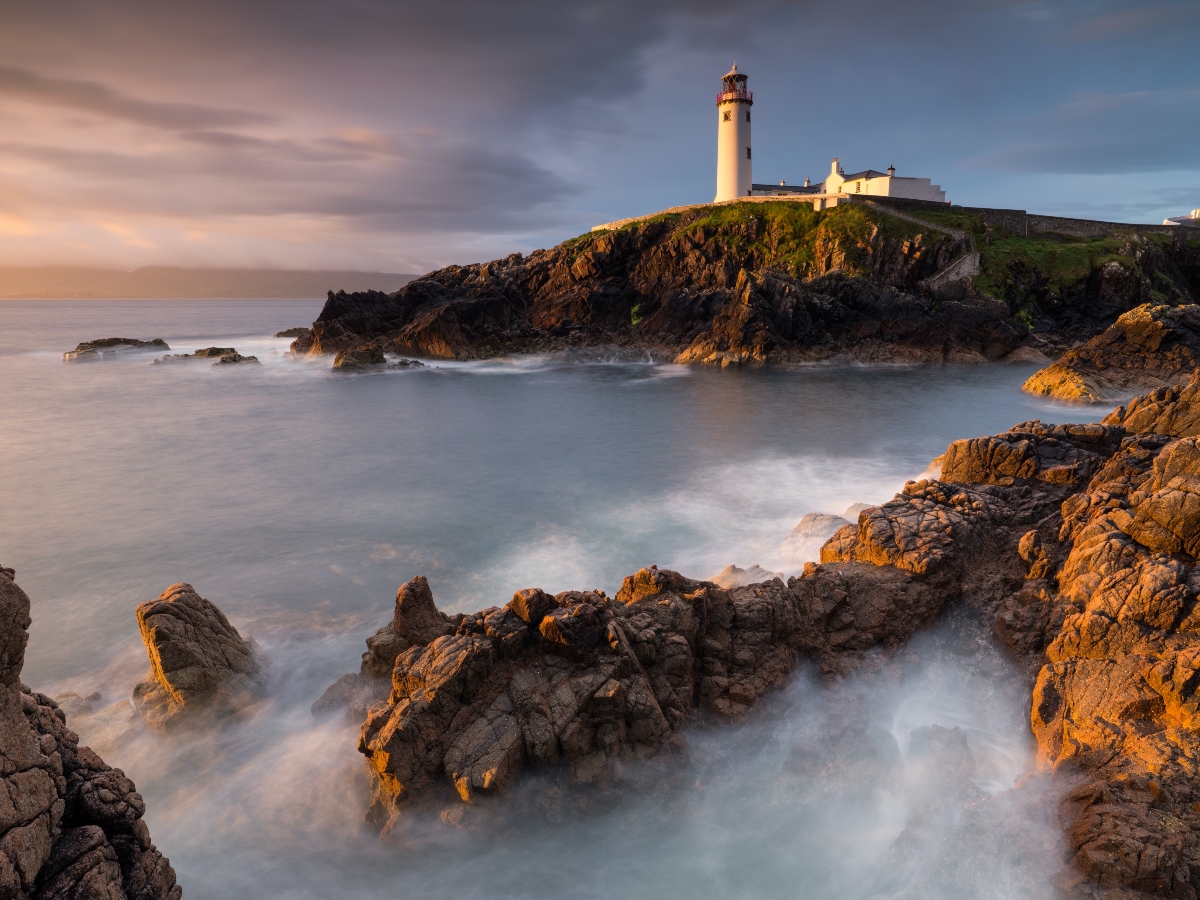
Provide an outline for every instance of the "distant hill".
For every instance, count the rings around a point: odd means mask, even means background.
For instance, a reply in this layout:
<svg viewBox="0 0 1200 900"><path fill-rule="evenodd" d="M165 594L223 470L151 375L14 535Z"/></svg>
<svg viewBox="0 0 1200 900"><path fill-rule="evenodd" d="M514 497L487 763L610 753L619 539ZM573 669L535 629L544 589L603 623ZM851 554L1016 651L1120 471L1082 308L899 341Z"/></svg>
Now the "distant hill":
<svg viewBox="0 0 1200 900"><path fill-rule="evenodd" d="M0 299L35 298L232 298L323 298L329 290L363 291L371 289L393 293L417 276L382 272L145 267L130 271L58 266L42 267L0 267Z"/></svg>

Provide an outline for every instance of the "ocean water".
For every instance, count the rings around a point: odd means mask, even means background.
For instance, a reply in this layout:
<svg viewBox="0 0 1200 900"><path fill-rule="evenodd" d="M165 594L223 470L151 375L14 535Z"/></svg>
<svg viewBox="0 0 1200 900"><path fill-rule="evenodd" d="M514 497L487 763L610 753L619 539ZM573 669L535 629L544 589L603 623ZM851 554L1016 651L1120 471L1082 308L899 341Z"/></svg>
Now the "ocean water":
<svg viewBox="0 0 1200 900"><path fill-rule="evenodd" d="M450 613L503 604L520 587L617 589L623 577L650 563L706 578L730 563L793 574L803 562L784 553L783 541L802 515L885 501L957 438L996 432L1024 419L1087 421L1097 415L1020 394L1031 367L820 367L791 372L708 371L636 358L524 358L355 375L329 372L329 360L293 360L274 331L312 321L320 301L138 301L0 301L0 484L4 485L0 554L34 602L24 681L42 692L102 693L104 704L123 700L148 669L133 610L177 580L190 582L260 644L269 662L271 697L253 716L211 734L177 739L140 734L97 749L134 779L147 801L152 837L175 866L187 897L1013 897L1046 894L1057 862L1028 848L1052 845L1056 832L1032 789L1011 790L1026 765L1029 746L1026 684L968 623L947 623L918 638L901 675L846 685L865 711L875 778L836 765L813 772L796 761L836 705L805 668L747 724L691 729L689 760L671 787L635 793L611 810L551 817L513 814L496 827L456 833L420 815L384 841L361 826L369 792L352 725L312 723L307 707L336 676L356 669L364 638L389 619L396 587L419 573L428 576L439 606ZM152 365L152 354L90 365L64 365L60 355L80 341L115 335L166 339L175 353L217 344L259 356L262 366ZM961 728L975 764L969 790L940 776L926 746L933 725ZM536 777L518 790L532 796L541 788Z"/></svg>

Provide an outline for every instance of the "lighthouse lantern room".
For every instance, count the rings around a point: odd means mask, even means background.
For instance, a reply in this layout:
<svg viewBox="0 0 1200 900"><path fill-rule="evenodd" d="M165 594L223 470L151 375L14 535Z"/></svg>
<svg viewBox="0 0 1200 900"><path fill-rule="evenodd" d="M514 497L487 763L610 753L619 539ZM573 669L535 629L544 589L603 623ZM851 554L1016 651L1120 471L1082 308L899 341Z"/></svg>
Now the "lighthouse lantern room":
<svg viewBox="0 0 1200 900"><path fill-rule="evenodd" d="M716 201L730 200L751 195L752 187L751 112L754 97L747 87L748 76L739 72L735 63L731 69L722 79L722 89L716 99L718 111L718 147Z"/></svg>

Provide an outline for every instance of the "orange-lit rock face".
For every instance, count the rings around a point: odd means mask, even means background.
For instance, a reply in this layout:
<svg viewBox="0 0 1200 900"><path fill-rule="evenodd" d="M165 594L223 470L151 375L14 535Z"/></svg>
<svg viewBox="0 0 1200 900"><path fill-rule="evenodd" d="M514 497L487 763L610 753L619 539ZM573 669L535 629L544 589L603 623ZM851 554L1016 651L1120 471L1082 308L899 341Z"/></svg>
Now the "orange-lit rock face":
<svg viewBox="0 0 1200 900"><path fill-rule="evenodd" d="M1031 721L1041 768L1083 773L1087 778L1060 807L1079 871L1101 885L1123 886L1167 896L1194 897L1200 880L1200 849L1193 834L1200 823L1200 624L1198 553L1200 549L1200 450L1196 441L1198 381L1195 377L1185 388L1162 388L1116 411L1104 421L1112 427L1136 428L1082 490L1063 503L1060 542L1069 551L1057 575L1057 602L1062 610L1062 624L1050 642L1032 696Z"/></svg>

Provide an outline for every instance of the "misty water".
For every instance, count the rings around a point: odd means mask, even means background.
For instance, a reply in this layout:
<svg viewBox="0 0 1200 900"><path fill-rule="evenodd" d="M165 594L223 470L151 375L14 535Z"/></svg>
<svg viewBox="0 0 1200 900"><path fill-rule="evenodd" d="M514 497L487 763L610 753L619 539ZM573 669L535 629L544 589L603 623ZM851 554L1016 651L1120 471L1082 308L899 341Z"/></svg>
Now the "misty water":
<svg viewBox="0 0 1200 900"><path fill-rule="evenodd" d="M328 360L293 360L273 331L310 322L321 307L316 301L0 301L0 481L4 491L0 557L34 602L24 682L45 693L100 691L105 705L124 700L148 669L133 610L174 582L188 581L257 641L269 661L270 699L247 718L206 734L164 738L143 733L96 748L139 785L154 842L170 859L188 898L563 897L1019 897L1048 895L1056 866L1051 806L1015 785L1029 755L1027 684L972 621L954 616L922 635L880 677L852 679L828 694L806 666L747 723L688 729L689 758L674 778L599 810L537 814L538 775L515 790L511 811L477 832L453 831L421 813L383 840L363 826L369 790L353 724L313 723L308 706L339 675L356 669L364 638L389 619L397 585L423 573L448 613L504 604L516 588L618 590L622 577L652 563L703 579L731 563L793 574L802 566L781 545L802 515L885 501L957 438L996 432L1022 420L1077 421L1090 416L1019 393L1030 366L899 368L821 367L792 372L710 371L634 359L530 359L461 363L366 375L332 374ZM151 355L89 365L64 365L60 355L80 341L114 335L166 339L175 353L217 344L258 356L263 366L150 365ZM950 778L930 762L929 737L933 726L962 729L974 765L968 780ZM819 743L844 702L866 711L868 763Z"/></svg>

